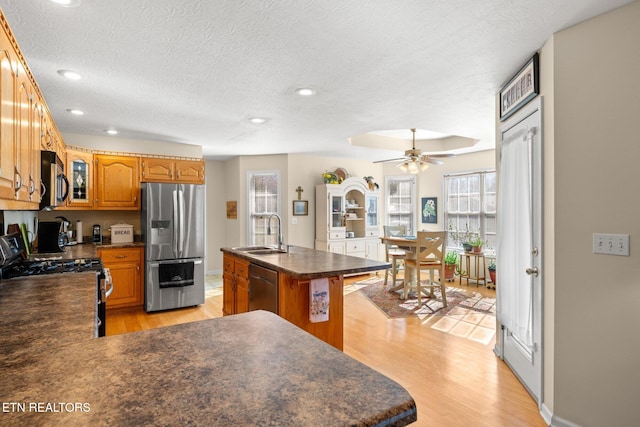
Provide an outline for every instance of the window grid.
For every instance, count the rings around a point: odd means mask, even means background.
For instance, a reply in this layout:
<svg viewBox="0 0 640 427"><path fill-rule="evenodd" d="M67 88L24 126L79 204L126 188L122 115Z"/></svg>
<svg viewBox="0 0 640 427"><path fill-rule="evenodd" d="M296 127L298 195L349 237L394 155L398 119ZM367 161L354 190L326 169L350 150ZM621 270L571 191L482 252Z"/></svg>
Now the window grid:
<svg viewBox="0 0 640 427"><path fill-rule="evenodd" d="M405 225L408 234L414 234L417 228L415 223L416 219L416 210L417 204L415 190L415 176L408 177L404 176L400 176L394 177L386 177L385 193L386 191L386 225L396 226Z"/></svg>
<svg viewBox="0 0 640 427"><path fill-rule="evenodd" d="M485 252L491 253L495 251L496 239L496 178L495 170L481 171L458 175L449 175L444 177L445 200L447 200L445 207L445 222L449 230L456 230L462 234L468 232L479 236L484 242ZM456 233L449 233L448 247L462 249L461 242L456 240Z"/></svg>
<svg viewBox="0 0 640 427"><path fill-rule="evenodd" d="M267 234L269 216L273 213L279 213L279 174L276 172L251 172L249 175L249 224L248 241L250 245L277 245L278 224L276 219L272 217L271 224L272 231L271 235Z"/></svg>

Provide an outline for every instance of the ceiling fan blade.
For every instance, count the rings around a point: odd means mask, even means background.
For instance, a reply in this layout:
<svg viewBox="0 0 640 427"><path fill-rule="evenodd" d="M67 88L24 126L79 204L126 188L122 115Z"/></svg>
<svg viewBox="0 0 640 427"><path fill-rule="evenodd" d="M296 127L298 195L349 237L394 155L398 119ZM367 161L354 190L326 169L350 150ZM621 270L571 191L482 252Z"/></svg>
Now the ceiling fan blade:
<svg viewBox="0 0 640 427"><path fill-rule="evenodd" d="M407 160L407 157L403 157L401 158L389 159L383 160L375 161L372 163L381 163L397 161L403 161Z"/></svg>
<svg viewBox="0 0 640 427"><path fill-rule="evenodd" d="M457 156L455 155L457 154L449 153L444 153L440 154L430 154L426 155L429 157L436 158L449 158Z"/></svg>
<svg viewBox="0 0 640 427"><path fill-rule="evenodd" d="M421 161L432 164L436 165L440 165L444 164L444 162L440 160L432 158L429 156L422 156L420 159Z"/></svg>

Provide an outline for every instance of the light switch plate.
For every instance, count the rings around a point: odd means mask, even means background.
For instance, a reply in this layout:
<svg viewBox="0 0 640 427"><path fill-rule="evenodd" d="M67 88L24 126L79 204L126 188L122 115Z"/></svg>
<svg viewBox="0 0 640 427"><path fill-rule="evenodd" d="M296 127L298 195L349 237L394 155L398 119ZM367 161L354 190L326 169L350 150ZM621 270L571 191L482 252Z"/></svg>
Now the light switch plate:
<svg viewBox="0 0 640 427"><path fill-rule="evenodd" d="M629 243L630 239L628 234L611 234L593 233L593 253L598 254L602 254L622 256L629 256L630 252Z"/></svg>

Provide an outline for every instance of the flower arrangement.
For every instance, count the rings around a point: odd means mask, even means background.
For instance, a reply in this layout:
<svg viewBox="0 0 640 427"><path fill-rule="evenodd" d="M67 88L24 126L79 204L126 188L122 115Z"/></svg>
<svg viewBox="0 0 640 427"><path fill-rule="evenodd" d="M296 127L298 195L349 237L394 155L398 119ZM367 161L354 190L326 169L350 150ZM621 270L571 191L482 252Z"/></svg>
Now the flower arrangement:
<svg viewBox="0 0 640 427"><path fill-rule="evenodd" d="M325 172L321 174L324 183L327 184L339 184L343 181L342 180L335 172L331 172L325 171Z"/></svg>

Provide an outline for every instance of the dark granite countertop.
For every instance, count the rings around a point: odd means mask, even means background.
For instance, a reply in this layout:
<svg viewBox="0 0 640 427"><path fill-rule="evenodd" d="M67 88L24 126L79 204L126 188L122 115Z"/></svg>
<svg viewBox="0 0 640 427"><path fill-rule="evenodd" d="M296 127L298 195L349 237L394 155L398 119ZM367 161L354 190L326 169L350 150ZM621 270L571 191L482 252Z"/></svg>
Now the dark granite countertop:
<svg viewBox="0 0 640 427"><path fill-rule="evenodd" d="M32 360L36 360L56 349L80 342L91 342L95 335L96 317L96 272L86 272L43 275L35 277L24 277L0 281L0 355L2 370L22 365Z"/></svg>
<svg viewBox="0 0 640 427"><path fill-rule="evenodd" d="M231 248L221 248L221 251L249 261L287 274L297 279L311 279L315 278L367 272L386 269L390 267L389 263L362 258L295 246L289 246L289 252L264 255L254 255Z"/></svg>
<svg viewBox="0 0 640 427"><path fill-rule="evenodd" d="M97 250L100 248L106 249L119 248L127 248L144 246L144 243L140 242L133 242L129 243L106 244L94 243L86 243L68 246L66 246L64 252L50 253L34 253L30 255L30 259L40 259L42 258L63 259L93 258L97 257Z"/></svg>
<svg viewBox="0 0 640 427"><path fill-rule="evenodd" d="M65 340L46 348L35 346L29 338L20 342L10 338L13 326L2 313L0 339L3 355L0 365L4 377L0 384L0 399L4 404L0 419L1 425L55 425L74 426L97 425L298 425L302 426L331 425L405 425L417 419L415 402L405 389L393 381L269 312L256 311L248 313L97 339L88 339L69 332L77 342L69 343L59 325L32 324L34 328ZM71 319L55 317L72 329ZM20 319L15 324L24 325L28 319Z"/></svg>

